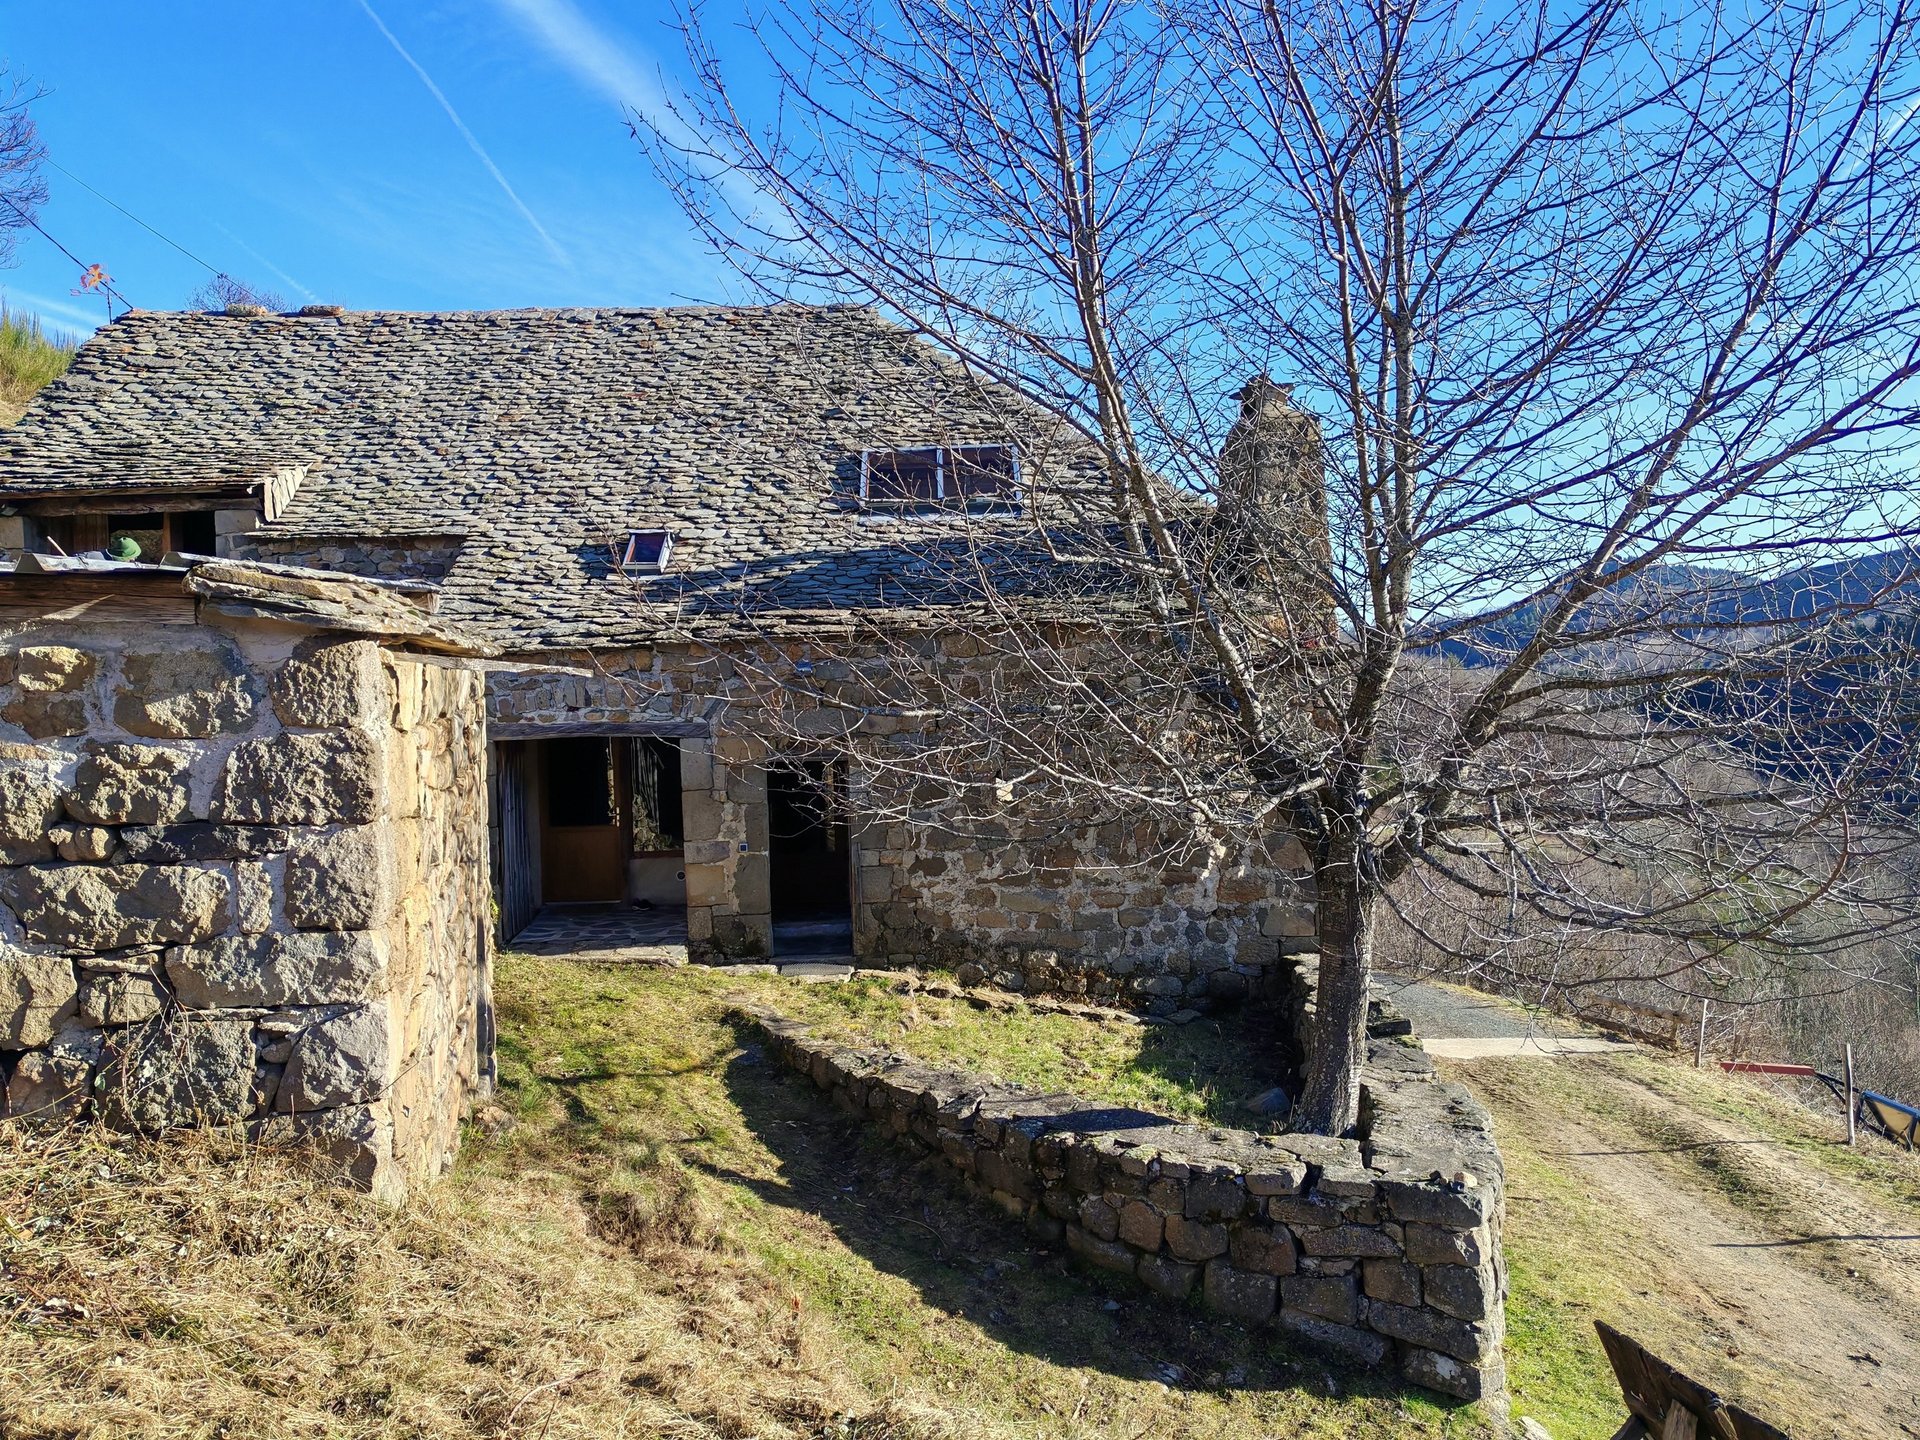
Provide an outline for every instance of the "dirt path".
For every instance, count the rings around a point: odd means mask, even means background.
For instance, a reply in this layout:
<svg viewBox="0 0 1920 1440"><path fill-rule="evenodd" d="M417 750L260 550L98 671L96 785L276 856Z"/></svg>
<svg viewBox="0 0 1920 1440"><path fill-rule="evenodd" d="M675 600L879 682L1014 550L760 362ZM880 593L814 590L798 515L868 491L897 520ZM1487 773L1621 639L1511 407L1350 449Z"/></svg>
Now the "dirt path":
<svg viewBox="0 0 1920 1440"><path fill-rule="evenodd" d="M1888 1147L1850 1156L1823 1152L1817 1121L1750 1087L1644 1056L1446 1062L1446 1072L1469 1083L1493 1110L1512 1173L1508 1243L1610 1246L1605 1267L1618 1288L1593 1309L1736 1401L1801 1437L1920 1437L1920 1166Z"/></svg>

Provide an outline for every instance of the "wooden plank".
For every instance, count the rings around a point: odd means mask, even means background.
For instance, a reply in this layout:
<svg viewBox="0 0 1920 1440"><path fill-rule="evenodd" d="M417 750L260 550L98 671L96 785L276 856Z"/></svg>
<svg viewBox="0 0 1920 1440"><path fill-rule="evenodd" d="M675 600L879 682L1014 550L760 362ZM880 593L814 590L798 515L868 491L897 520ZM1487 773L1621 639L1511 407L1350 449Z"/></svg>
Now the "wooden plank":
<svg viewBox="0 0 1920 1440"><path fill-rule="evenodd" d="M1721 1061L1719 1066L1728 1073L1746 1073L1812 1077L1817 1073L1813 1066L1780 1063L1733 1061Z"/></svg>
<svg viewBox="0 0 1920 1440"><path fill-rule="evenodd" d="M661 721L533 721L489 722L489 734L497 740L531 740L574 737L621 737L706 738L711 732L710 726L696 722Z"/></svg>
<svg viewBox="0 0 1920 1440"><path fill-rule="evenodd" d="M501 941L510 941L532 921L540 906L537 829L528 745L521 741L495 745L499 808L501 912Z"/></svg>
<svg viewBox="0 0 1920 1440"><path fill-rule="evenodd" d="M193 624L196 612L194 597L187 593L177 572L76 572L42 575L0 573L0 616L10 622L75 620L126 621L173 625Z"/></svg>
<svg viewBox="0 0 1920 1440"><path fill-rule="evenodd" d="M178 490L144 491L136 489L110 490L87 494L64 490L59 498L18 499L11 501L21 512L39 518L56 518L81 515L169 513L207 511L254 505L249 489L244 484Z"/></svg>
<svg viewBox="0 0 1920 1440"><path fill-rule="evenodd" d="M1785 1432L1739 1408L1644 1349L1638 1343L1602 1322L1596 1322L1596 1329L1632 1416L1664 1440L1698 1440L1702 1434L1714 1440L1789 1440ZM1676 1411L1684 1412L1686 1419L1676 1418Z"/></svg>

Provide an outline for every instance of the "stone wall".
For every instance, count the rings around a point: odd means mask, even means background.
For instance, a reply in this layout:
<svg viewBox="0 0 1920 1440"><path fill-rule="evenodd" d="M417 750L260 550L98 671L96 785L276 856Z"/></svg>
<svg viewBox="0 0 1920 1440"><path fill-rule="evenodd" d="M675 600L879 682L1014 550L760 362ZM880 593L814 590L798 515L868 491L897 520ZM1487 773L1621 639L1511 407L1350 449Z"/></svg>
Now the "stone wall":
<svg viewBox="0 0 1920 1440"><path fill-rule="evenodd" d="M1440 1081L1423 1051L1390 1037L1374 1038L1364 1078L1365 1130L1354 1140L1289 1134L1270 1136L1166 1122L1160 1117L1063 1095L1043 1095L885 1054L834 1045L767 1011L745 1011L780 1061L808 1077L845 1111L945 1160L968 1186L1093 1268L1129 1277L1168 1301L1193 1297L1223 1319L1279 1332L1449 1395L1493 1401L1502 1393L1505 1273L1499 1245L1504 1213L1503 1174L1486 1113L1461 1087Z"/></svg>
<svg viewBox="0 0 1920 1440"><path fill-rule="evenodd" d="M0 654L0 1074L6 1114L19 1119L86 1110L146 1131L195 1124L244 1126L261 1138L312 1140L353 1181L392 1195L450 1162L466 1095L490 1072L489 909L484 801L483 675L357 635L324 634L278 621L207 615L191 624L45 620L6 632Z"/></svg>
<svg viewBox="0 0 1920 1440"><path fill-rule="evenodd" d="M222 553L237 559L301 565L373 578L438 582L443 579L457 557L465 538L457 535L424 535L352 539L344 538L274 537L258 533L236 533L222 537Z"/></svg>
<svg viewBox="0 0 1920 1440"><path fill-rule="evenodd" d="M1290 836L1275 837L1235 848L1195 840L1172 845L1164 828L1117 823L1076 825L1009 806L1000 824L959 838L941 829L935 815L853 829L854 949L869 965L948 965L967 981L1120 1000L1162 1013L1268 991L1282 957L1313 948L1313 891L1304 856ZM502 672L489 677L490 717L496 734L523 737L593 730L678 735L681 739L690 943L697 958L741 958L767 954L771 940L764 765L777 743L753 734L753 711L738 707L727 653L688 646L566 655L571 670ZM860 730L862 745L908 744L884 717L870 717ZM868 777L857 769L848 777L854 815L860 816ZM955 635L955 663L965 663L964 636Z"/></svg>

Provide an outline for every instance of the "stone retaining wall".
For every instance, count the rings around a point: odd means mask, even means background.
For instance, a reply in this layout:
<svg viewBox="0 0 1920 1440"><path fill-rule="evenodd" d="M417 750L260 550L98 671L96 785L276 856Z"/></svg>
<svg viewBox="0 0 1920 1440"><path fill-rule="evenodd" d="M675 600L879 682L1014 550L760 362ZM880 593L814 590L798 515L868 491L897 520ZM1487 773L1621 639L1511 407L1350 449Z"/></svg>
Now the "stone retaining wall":
<svg viewBox="0 0 1920 1440"><path fill-rule="evenodd" d="M1061 1244L1089 1266L1128 1276L1168 1301L1192 1298L1224 1319L1281 1331L1370 1367L1391 1366L1413 1383L1462 1398L1496 1400L1503 1389L1503 1173L1485 1112L1461 1087L1440 1081L1423 1052L1388 1037L1373 1040L1364 1083L1367 1132L1357 1139L1255 1134L1168 1122L1161 1117L1063 1095L1041 1095L892 1055L834 1045L769 1011L743 1011L785 1065L807 1076L842 1109L946 1160L971 1191L988 1197L1044 1241Z"/></svg>
<svg viewBox="0 0 1920 1440"><path fill-rule="evenodd" d="M86 1110L148 1132L192 1124L245 1126L257 1137L312 1140L354 1181L391 1196L450 1163L465 1099L490 1066L487 1001L490 931L484 800L483 675L356 634L313 633L317 626L169 611L165 622L44 619L0 635L0 1115L26 1119Z"/></svg>

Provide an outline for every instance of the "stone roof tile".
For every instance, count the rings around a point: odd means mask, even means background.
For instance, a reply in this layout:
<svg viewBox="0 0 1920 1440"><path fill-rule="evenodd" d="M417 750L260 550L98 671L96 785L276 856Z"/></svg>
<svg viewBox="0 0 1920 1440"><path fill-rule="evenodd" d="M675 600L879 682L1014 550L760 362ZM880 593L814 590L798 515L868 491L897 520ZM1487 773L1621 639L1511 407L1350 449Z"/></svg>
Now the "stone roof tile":
<svg viewBox="0 0 1920 1440"><path fill-rule="evenodd" d="M1099 469L1088 437L864 309L786 305L744 308L605 309L250 317L136 311L100 331L12 429L0 433L0 498L258 483L291 466L306 476L267 537L466 536L444 582L443 614L517 650L646 643L661 627L656 601L685 626L819 625L836 612L963 605L980 590L975 554L989 554L1002 580L1036 591L1057 582L1038 525L1071 524ZM1042 504L969 516L869 514L857 502L862 449L1011 441L1021 444L1023 472ZM628 528L672 528L677 538L670 574L643 578L618 574L611 549Z"/></svg>

